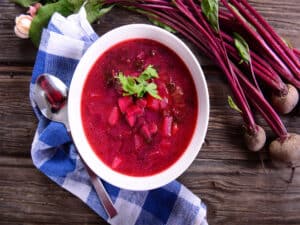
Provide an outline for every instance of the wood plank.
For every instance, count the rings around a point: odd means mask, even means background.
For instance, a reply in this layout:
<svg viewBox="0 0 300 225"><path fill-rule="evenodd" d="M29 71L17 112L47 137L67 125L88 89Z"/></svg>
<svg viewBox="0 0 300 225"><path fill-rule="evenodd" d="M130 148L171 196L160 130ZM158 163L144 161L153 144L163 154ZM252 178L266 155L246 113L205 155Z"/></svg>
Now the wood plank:
<svg viewBox="0 0 300 225"><path fill-rule="evenodd" d="M208 205L209 219L210 224L293 224L300 220L299 212L300 208L300 176L296 176L292 184L289 185L283 180L289 177L290 170L269 170L267 175L260 166L248 161L244 163L242 167L233 160L209 160L197 159L184 175L178 179L203 200ZM63 190L40 173L33 166L29 166L28 158L9 159L9 157L4 160L10 162L3 165L1 159L0 178L0 216L9 224L15 223L48 224L97 224L105 224L84 204L67 192ZM65 209L68 209L68 213L65 213Z"/></svg>
<svg viewBox="0 0 300 225"><path fill-rule="evenodd" d="M29 100L29 81L30 81L28 76L18 76L14 77L10 76L0 76L0 146L0 155L25 155L29 157L30 153L29 151L33 137L36 127L36 120L33 113Z"/></svg>
<svg viewBox="0 0 300 225"><path fill-rule="evenodd" d="M10 167L0 166L0 188L0 224L107 224L90 209L78 199L73 196L68 192L58 186L43 175L35 168L32 166L30 167L20 168L20 166L14 167ZM19 163L23 160L19 159Z"/></svg>

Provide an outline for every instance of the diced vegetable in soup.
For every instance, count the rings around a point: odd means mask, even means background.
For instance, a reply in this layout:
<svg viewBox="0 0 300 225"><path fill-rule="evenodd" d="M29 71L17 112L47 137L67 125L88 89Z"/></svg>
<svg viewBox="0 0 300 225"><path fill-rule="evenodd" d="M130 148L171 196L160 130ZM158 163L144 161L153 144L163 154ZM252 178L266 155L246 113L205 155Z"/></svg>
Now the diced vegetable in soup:
<svg viewBox="0 0 300 225"><path fill-rule="evenodd" d="M172 50L161 44L152 40L144 39L131 39L113 46L100 56L90 71L84 85L81 106L82 121L85 133L90 145L100 159L115 171L132 176L149 176L165 170L178 160L190 143L196 124L198 107L196 91L190 72L184 63Z"/></svg>

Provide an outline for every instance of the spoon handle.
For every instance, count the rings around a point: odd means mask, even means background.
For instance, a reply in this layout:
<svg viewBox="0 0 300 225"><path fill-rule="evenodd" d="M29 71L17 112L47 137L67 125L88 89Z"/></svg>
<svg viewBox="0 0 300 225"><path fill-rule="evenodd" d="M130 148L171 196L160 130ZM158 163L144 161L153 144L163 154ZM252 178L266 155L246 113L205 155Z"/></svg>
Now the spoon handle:
<svg viewBox="0 0 300 225"><path fill-rule="evenodd" d="M101 181L91 169L84 163L87 171L89 175L94 188L99 198L103 205L106 212L109 216L110 218L114 218L112 217L116 216L117 212L104 186L102 182Z"/></svg>
<svg viewBox="0 0 300 225"><path fill-rule="evenodd" d="M98 196L100 201L109 217L112 218L117 215L117 211L114 206L102 182L97 176L88 166L84 161L81 156L79 152L78 153L78 154L83 163L84 164L90 178L92 184ZM71 138L72 136L69 127L68 123L65 123L65 125L70 136Z"/></svg>

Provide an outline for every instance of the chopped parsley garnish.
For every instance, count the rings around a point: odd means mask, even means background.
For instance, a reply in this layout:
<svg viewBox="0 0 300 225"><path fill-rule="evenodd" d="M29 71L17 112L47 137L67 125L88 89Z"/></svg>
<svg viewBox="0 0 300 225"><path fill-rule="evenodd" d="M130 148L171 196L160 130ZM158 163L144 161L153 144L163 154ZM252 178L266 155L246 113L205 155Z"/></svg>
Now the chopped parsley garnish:
<svg viewBox="0 0 300 225"><path fill-rule="evenodd" d="M130 76L126 76L121 72L120 71L116 77L119 81L122 87L124 96L133 95L140 98L144 96L146 93L150 94L150 95L155 98L160 99L162 98L158 95L157 86L154 82L149 82L150 79L159 77L157 72L153 65L149 65L138 77Z"/></svg>

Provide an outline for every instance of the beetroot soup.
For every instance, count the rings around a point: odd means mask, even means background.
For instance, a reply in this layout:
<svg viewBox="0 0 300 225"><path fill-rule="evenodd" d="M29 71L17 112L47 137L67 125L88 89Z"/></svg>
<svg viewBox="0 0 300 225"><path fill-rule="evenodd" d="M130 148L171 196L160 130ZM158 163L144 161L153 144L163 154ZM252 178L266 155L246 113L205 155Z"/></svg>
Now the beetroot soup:
<svg viewBox="0 0 300 225"><path fill-rule="evenodd" d="M112 169L121 173L133 176L146 176L158 173L172 165L184 152L191 140L196 125L198 105L196 91L190 72L181 59L171 50L158 42L146 39L131 39L113 46L100 56L90 71L84 85L81 107L82 120L85 134L92 148L100 159Z"/></svg>

